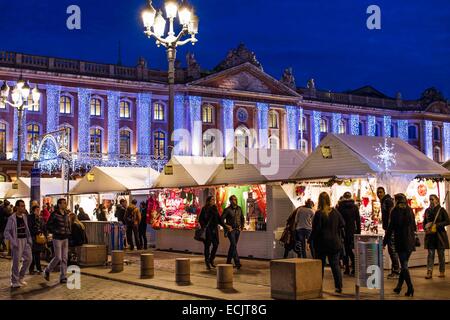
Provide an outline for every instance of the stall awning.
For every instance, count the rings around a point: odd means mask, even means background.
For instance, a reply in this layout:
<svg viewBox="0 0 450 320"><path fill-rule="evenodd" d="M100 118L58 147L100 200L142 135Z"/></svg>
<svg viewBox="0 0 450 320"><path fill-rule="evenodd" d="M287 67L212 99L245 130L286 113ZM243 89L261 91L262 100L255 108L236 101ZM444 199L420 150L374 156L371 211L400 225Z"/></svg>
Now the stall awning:
<svg viewBox="0 0 450 320"><path fill-rule="evenodd" d="M90 172L83 177L70 191L71 194L107 193L108 192L127 192L133 190L145 189L153 187L155 181L156 181L159 174L156 170L149 168L117 167L94 167Z"/></svg>
<svg viewBox="0 0 450 320"><path fill-rule="evenodd" d="M449 160L443 164L443 167L447 169L448 170L450 170L450 160Z"/></svg>
<svg viewBox="0 0 450 320"><path fill-rule="evenodd" d="M291 177L294 179L312 179L317 177L336 176L355 176L374 175L379 174L385 171L384 165L377 156L380 154L376 147L384 145L384 137L378 137L357 136L349 135L340 135L328 134L321 142L314 152L308 157L304 163ZM387 138L388 146L392 146L394 155L395 163L391 163L390 172L393 175L413 175L444 174L449 172L446 169L409 144L402 140L397 138Z"/></svg>
<svg viewBox="0 0 450 320"><path fill-rule="evenodd" d="M228 154L227 159L233 159L233 161L224 160L214 173L208 183L212 185L225 184L247 184L266 183L272 181L281 181L289 178L296 169L300 167L307 157L302 151L296 150L282 150L256 149L248 149L242 150L235 148Z"/></svg>
<svg viewBox="0 0 450 320"><path fill-rule="evenodd" d="M155 184L155 187L171 188L182 187L192 187L205 185L215 171L223 162L224 157L209 157L187 156L173 156L169 162L168 162L159 176Z"/></svg>
<svg viewBox="0 0 450 320"><path fill-rule="evenodd" d="M12 188L12 182L1 182L0 185L0 198L5 198L5 196L8 191L8 190Z"/></svg>
<svg viewBox="0 0 450 320"><path fill-rule="evenodd" d="M40 178L40 192L41 196L50 195L62 194L67 193L67 181L60 178ZM24 177L18 179L18 189L12 189L12 187L6 192L5 198L30 198L31 178L22 178ZM73 187L76 183L76 181L71 180L69 184L69 188Z"/></svg>

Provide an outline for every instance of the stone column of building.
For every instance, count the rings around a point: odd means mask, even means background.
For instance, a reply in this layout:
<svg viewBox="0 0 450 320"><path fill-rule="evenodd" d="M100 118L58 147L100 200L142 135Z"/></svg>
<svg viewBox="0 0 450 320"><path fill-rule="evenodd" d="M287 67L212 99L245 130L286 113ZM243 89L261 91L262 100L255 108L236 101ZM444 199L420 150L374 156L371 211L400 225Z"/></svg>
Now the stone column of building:
<svg viewBox="0 0 450 320"><path fill-rule="evenodd" d="M19 125L18 112L17 108L13 108L14 110L13 130L14 134L13 139L13 154L12 158L16 160L18 159L17 154L18 146L17 148L18 142L18 131ZM21 127L22 131L21 142L21 156L22 160L24 160L26 155L25 156L27 141L27 134L26 121L27 111L23 111L25 112L22 112L22 120Z"/></svg>
<svg viewBox="0 0 450 320"><path fill-rule="evenodd" d="M233 149L234 143L234 101L227 99L223 99L221 105L222 106L221 111L222 111L223 127L224 147L224 157Z"/></svg>
<svg viewBox="0 0 450 320"><path fill-rule="evenodd" d="M82 88L78 88L78 152L83 153L89 153L90 149L90 105L91 89Z"/></svg>
<svg viewBox="0 0 450 320"><path fill-rule="evenodd" d="M433 148L432 125L432 121L426 120L424 120L422 124L423 135L423 139L421 139L422 143L423 152L431 159L433 159Z"/></svg>
<svg viewBox="0 0 450 320"><path fill-rule="evenodd" d="M173 138L173 144L174 148L173 153L175 155L185 155L189 149L189 145L190 137L186 137L187 131L186 133L185 110L185 98L183 94L176 94L174 102L174 133L169 132L168 135L169 142ZM172 134L173 137L170 136ZM171 152L171 150L168 151Z"/></svg>
<svg viewBox="0 0 450 320"><path fill-rule="evenodd" d="M46 94L47 100L47 121L46 132L52 132L57 130L59 125L59 106L60 100L61 86L55 85L47 84Z"/></svg>
<svg viewBox="0 0 450 320"><path fill-rule="evenodd" d="M408 142L408 120L399 120L397 121L398 131L398 138L399 138L407 142Z"/></svg>
<svg viewBox="0 0 450 320"><path fill-rule="evenodd" d="M337 134L339 133L339 125L342 118L342 115L339 113L333 113L332 118L332 133Z"/></svg>
<svg viewBox="0 0 450 320"><path fill-rule="evenodd" d="M359 121L360 123L359 115L351 115L350 122L350 134L353 135L359 135Z"/></svg>
<svg viewBox="0 0 450 320"><path fill-rule="evenodd" d="M299 138L298 137L300 116L299 116L301 112L299 111L302 109L296 106L286 106L287 122L287 129L288 145L288 149L294 150L298 148L298 142Z"/></svg>
<svg viewBox="0 0 450 320"><path fill-rule="evenodd" d="M443 162L450 160L450 123L444 123L443 126Z"/></svg>
<svg viewBox="0 0 450 320"><path fill-rule="evenodd" d="M137 120L136 118L137 126L137 135L136 133L137 141L137 155L142 156L149 156L151 153L151 138L150 140L152 130L151 127L151 107L152 93L139 93L137 99Z"/></svg>
<svg viewBox="0 0 450 320"><path fill-rule="evenodd" d="M269 105L266 103L258 103L256 104L257 112L257 116L258 144L259 148L268 148L269 144L268 127L268 121Z"/></svg>
<svg viewBox="0 0 450 320"><path fill-rule="evenodd" d="M310 126L312 129L312 135L311 139L312 143L312 151L314 151L319 144L320 142L320 126L321 112L319 111L313 111L313 114L311 118L311 122Z"/></svg>
<svg viewBox="0 0 450 320"><path fill-rule="evenodd" d="M191 147L191 154L194 156L202 156L202 129L201 108L202 98L198 96L189 96L188 98L190 118Z"/></svg>
<svg viewBox="0 0 450 320"><path fill-rule="evenodd" d="M371 116L370 114L367 118L367 136L375 136L376 126L376 120L375 116Z"/></svg>
<svg viewBox="0 0 450 320"><path fill-rule="evenodd" d="M119 153L119 110L120 92L114 91L108 91L107 100L108 98L108 145L107 143L108 151L108 155L110 160L118 157Z"/></svg>
<svg viewBox="0 0 450 320"><path fill-rule="evenodd" d="M383 136L386 137L391 137L393 133L391 132L392 130L391 126L392 124L391 116L387 116L385 115L383 119Z"/></svg>

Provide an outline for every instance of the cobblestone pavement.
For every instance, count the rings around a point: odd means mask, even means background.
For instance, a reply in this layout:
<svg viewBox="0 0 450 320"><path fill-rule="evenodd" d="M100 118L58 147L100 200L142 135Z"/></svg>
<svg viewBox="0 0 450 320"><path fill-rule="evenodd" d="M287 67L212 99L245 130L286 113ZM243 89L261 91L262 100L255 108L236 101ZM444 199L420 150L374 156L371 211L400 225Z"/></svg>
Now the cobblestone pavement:
<svg viewBox="0 0 450 320"><path fill-rule="evenodd" d="M26 281L28 285L19 289L10 289L10 260L0 258L0 300L19 300L23 299L32 300L192 300L197 298L187 295L178 294L127 284L81 275L81 290L69 290L66 285L59 284L58 279L59 273L52 273L50 282L46 282L41 275L26 276Z"/></svg>

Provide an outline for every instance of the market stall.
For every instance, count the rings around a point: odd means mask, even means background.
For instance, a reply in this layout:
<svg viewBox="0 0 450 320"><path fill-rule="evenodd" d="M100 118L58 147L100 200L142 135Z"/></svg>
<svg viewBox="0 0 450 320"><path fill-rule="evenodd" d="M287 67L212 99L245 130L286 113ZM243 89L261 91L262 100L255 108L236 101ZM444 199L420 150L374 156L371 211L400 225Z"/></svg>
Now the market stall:
<svg viewBox="0 0 450 320"><path fill-rule="evenodd" d="M177 185L182 186L180 194L174 193L171 201L186 202L183 197L192 192L195 205L191 210L197 217L207 195L215 195L220 214L229 205L228 198L232 195L236 195L245 217L245 230L241 234L239 248L240 255L244 257L254 257L270 259L282 256L283 250L275 239L274 231L279 227L284 227L286 219L293 209L293 205L281 187L279 181L286 179L299 167L306 157L300 150L278 150L272 154L267 155L268 149L249 149L241 151L235 148L225 159L218 159L213 161L214 165L205 163L192 166L188 169L177 159L168 163L169 169L165 168L155 186L163 188L173 187ZM167 250L187 251L203 253L203 244L193 239L194 233L192 229L195 224L189 224L181 228L167 228L162 224L157 236L157 248ZM229 243L221 230L218 254L227 255ZM203 172L206 179L201 180L194 178L199 172Z"/></svg>
<svg viewBox="0 0 450 320"><path fill-rule="evenodd" d="M325 191L330 194L333 206L337 204L339 199L346 191L350 191L360 208L362 227L363 233L372 234L382 234L380 204L376 196L376 187L383 186L392 196L400 192L406 194L410 205L415 213L417 223L422 244L424 236L422 224L424 210L428 207L428 198L430 194L436 194L444 201L445 193L445 183L417 178L421 176L447 174L447 170L404 141L394 138L371 137L338 135L330 134L322 140L320 144L299 169L290 177L297 182L283 185L284 189L295 205L301 204L309 197L316 203L320 192ZM418 248L411 258L410 266L426 265L426 251L422 248ZM385 259L385 266L389 266L389 259Z"/></svg>

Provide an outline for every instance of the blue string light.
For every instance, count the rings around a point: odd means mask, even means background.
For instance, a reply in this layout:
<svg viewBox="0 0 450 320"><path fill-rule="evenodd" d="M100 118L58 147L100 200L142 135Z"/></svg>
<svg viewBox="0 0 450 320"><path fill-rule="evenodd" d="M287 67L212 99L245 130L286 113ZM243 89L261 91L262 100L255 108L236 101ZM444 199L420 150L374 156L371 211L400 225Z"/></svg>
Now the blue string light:
<svg viewBox="0 0 450 320"><path fill-rule="evenodd" d="M359 115L351 115L350 122L350 131L351 135L359 135Z"/></svg>
<svg viewBox="0 0 450 320"><path fill-rule="evenodd" d="M450 123L444 123L443 126L443 133L444 141L443 139L444 147L444 162L450 159Z"/></svg>
<svg viewBox="0 0 450 320"><path fill-rule="evenodd" d="M202 138L202 129L201 108L202 98L199 96L189 96L188 99L189 103L190 121L190 128L192 143L192 147L191 151L193 156L202 156L202 145L203 147Z"/></svg>
<svg viewBox="0 0 450 320"><path fill-rule="evenodd" d="M168 139L172 139L174 142L174 147L173 154L178 155L183 155L188 151L189 146L184 144L185 141L183 135L180 135L182 129L186 129L185 114L185 99L183 94L176 94L174 101L174 130L173 137L168 136Z"/></svg>
<svg viewBox="0 0 450 320"><path fill-rule="evenodd" d="M112 91L108 91L108 141L108 157L112 158L116 157L119 153L119 106L120 92Z"/></svg>
<svg viewBox="0 0 450 320"><path fill-rule="evenodd" d="M332 133L337 134L339 133L339 124L342 118L342 115L339 113L333 113L332 120Z"/></svg>
<svg viewBox="0 0 450 320"><path fill-rule="evenodd" d="M256 105L257 109L258 132L258 136L259 140L258 142L260 148L267 148L268 146L268 117L269 105L266 103L259 103L259 101Z"/></svg>
<svg viewBox="0 0 450 320"><path fill-rule="evenodd" d="M295 106L286 106L287 118L288 141L288 148L292 150L297 149L298 145L298 138L299 118L299 113L302 117L303 111L303 109ZM301 128L300 132L301 138L303 135L303 128Z"/></svg>
<svg viewBox="0 0 450 320"><path fill-rule="evenodd" d="M408 141L408 120L399 120L397 121L398 127L398 137L403 140L406 141Z"/></svg>
<svg viewBox="0 0 450 320"><path fill-rule="evenodd" d="M296 128L299 127L300 135L300 141L303 141L304 137L304 133L303 132L305 128L303 128L303 122L304 112L303 108L300 107L298 110L299 115L298 117L298 121L299 123L296 123ZM297 140L295 143L296 148L301 148L301 144L300 143L299 145ZM300 124L300 127L299 125Z"/></svg>
<svg viewBox="0 0 450 320"><path fill-rule="evenodd" d="M320 126L321 112L319 111L313 111L313 143L314 149L319 145L320 141Z"/></svg>
<svg viewBox="0 0 450 320"><path fill-rule="evenodd" d="M367 135L370 136L375 136L376 128L376 120L375 116L368 115L370 116L367 117Z"/></svg>
<svg viewBox="0 0 450 320"><path fill-rule="evenodd" d="M137 154L142 155L150 155L151 151L151 143L150 139L151 135L151 105L152 93L139 93L137 100Z"/></svg>
<svg viewBox="0 0 450 320"><path fill-rule="evenodd" d="M432 121L426 120L425 121L425 153L429 158L433 159L433 154L432 135Z"/></svg>
<svg viewBox="0 0 450 320"><path fill-rule="evenodd" d="M224 145L225 149L224 156L226 156L232 149L234 145L234 119L233 114L234 104L234 100L224 99L222 101L222 107L223 107L222 111L223 125L225 141Z"/></svg>
<svg viewBox="0 0 450 320"><path fill-rule="evenodd" d="M78 151L81 152L86 153L90 151L90 106L90 102L91 90L84 88L78 88L78 104L79 108L78 117Z"/></svg>
<svg viewBox="0 0 450 320"><path fill-rule="evenodd" d="M386 137L390 137L392 136L391 127L392 122L391 120L391 116L389 116L385 115L383 119L384 135Z"/></svg>
<svg viewBox="0 0 450 320"><path fill-rule="evenodd" d="M47 128L46 132L52 132L58 130L59 120L59 107L61 87L62 86L56 85L47 84L46 97L47 95Z"/></svg>
<svg viewBox="0 0 450 320"><path fill-rule="evenodd" d="M12 158L13 160L17 160L17 153L18 147L17 149L18 139L18 126L19 128L18 112L17 108L13 108L14 110L14 114L13 123L14 127L13 152ZM26 111L22 111L22 121L21 126L22 130L21 139L21 157L23 161L25 158L25 151L26 151L25 147L27 144L26 137L27 139L26 128Z"/></svg>

